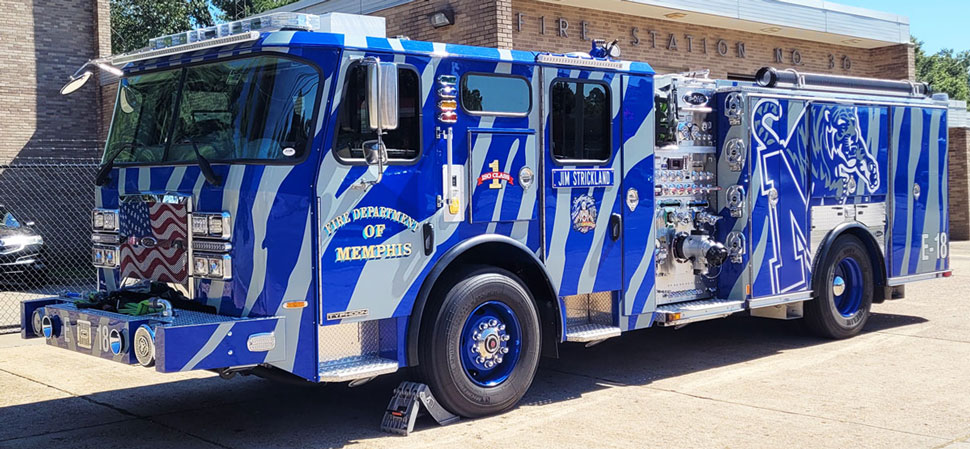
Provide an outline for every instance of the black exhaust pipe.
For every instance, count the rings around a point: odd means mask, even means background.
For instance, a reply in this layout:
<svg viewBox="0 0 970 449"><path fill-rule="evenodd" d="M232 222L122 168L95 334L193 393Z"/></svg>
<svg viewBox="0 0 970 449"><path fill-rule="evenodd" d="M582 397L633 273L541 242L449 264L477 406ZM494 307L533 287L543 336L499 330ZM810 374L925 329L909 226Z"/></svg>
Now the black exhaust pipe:
<svg viewBox="0 0 970 449"><path fill-rule="evenodd" d="M756 81L759 86L766 87L789 87L813 90L862 90L883 92L890 95L915 96L931 96L932 92L928 84L921 82L898 81L856 77L822 74L802 73L792 70L781 70L771 67L764 67L757 72Z"/></svg>

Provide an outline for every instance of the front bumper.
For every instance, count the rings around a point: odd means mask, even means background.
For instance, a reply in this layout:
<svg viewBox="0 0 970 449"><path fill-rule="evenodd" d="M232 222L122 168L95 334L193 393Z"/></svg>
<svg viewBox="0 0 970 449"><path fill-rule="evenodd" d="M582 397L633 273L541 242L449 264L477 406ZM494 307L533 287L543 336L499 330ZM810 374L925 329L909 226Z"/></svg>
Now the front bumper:
<svg viewBox="0 0 970 449"><path fill-rule="evenodd" d="M176 309L173 317L167 318L156 315L132 316L93 309L79 309L67 298L54 297L21 302L21 337L26 338L45 338L47 344L76 352L126 364L154 365L158 372L171 372L251 366L282 361L285 357L284 319L280 317L240 318Z"/></svg>
<svg viewBox="0 0 970 449"><path fill-rule="evenodd" d="M45 267L39 252L34 252L30 253L21 251L0 256L0 274L4 274L8 275L19 274L42 271Z"/></svg>

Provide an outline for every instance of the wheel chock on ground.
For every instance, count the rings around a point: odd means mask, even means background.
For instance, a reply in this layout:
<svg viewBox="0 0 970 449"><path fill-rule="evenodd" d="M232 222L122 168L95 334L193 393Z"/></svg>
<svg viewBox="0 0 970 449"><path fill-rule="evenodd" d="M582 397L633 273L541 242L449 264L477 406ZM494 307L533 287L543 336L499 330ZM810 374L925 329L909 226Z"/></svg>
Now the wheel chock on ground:
<svg viewBox="0 0 970 449"><path fill-rule="evenodd" d="M381 423L381 431L408 436L413 430L422 404L425 409L439 425L446 425L457 421L459 417L444 409L435 399L427 385L415 382L403 381L395 390Z"/></svg>

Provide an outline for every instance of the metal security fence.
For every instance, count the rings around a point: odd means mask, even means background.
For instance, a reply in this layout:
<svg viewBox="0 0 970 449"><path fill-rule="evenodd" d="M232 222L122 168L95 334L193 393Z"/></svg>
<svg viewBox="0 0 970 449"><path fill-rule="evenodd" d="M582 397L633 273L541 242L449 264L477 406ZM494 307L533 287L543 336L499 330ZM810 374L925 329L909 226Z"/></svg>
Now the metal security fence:
<svg viewBox="0 0 970 449"><path fill-rule="evenodd" d="M91 211L94 206L94 181L99 161L92 159L47 158L18 158L12 162L0 165L0 333L19 332L19 305L21 301L71 291L86 291L96 288L96 273L90 262L90 223Z"/></svg>

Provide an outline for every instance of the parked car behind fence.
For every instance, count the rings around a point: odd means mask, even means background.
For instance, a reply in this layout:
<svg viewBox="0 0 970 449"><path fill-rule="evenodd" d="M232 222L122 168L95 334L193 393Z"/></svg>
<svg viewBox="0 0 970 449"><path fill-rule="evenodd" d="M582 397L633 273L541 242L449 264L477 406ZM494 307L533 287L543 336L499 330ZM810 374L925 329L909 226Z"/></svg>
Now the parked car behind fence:
<svg viewBox="0 0 970 449"><path fill-rule="evenodd" d="M16 332L20 313L19 305L22 300L44 297L70 291L88 291L96 288L96 274L90 263L91 252L90 233L91 210L94 205L92 182L97 170L98 160L93 158L20 158L0 164L0 266L0 333ZM70 152L81 154L97 154L100 143L90 141L91 148L69 148ZM54 152L58 149L42 149L31 152L43 154Z"/></svg>

